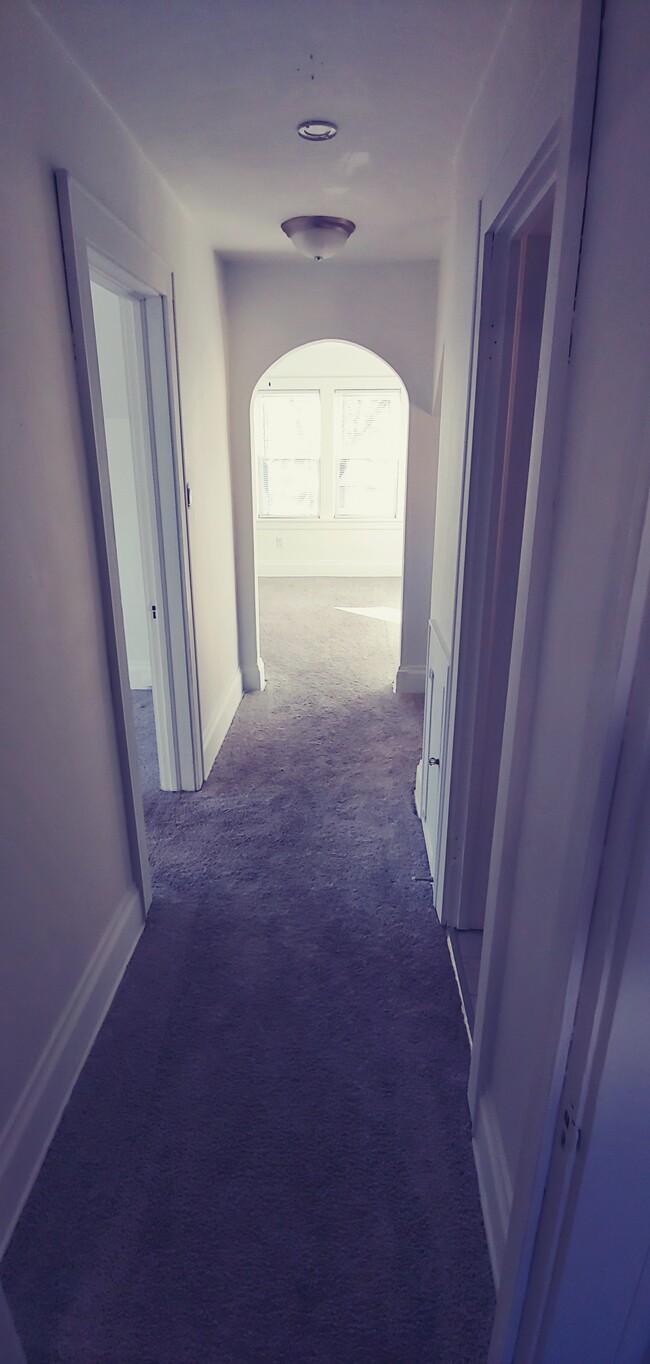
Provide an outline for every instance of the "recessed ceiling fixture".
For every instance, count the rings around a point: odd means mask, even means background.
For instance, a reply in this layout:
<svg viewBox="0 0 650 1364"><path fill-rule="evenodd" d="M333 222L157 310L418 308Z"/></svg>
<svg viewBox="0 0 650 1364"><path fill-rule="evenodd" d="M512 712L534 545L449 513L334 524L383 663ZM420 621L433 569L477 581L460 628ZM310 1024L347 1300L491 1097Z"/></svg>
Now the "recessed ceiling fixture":
<svg viewBox="0 0 650 1364"><path fill-rule="evenodd" d="M309 141L328 141L335 137L338 130L336 124L328 120L320 120L305 120L299 124L297 130L300 137Z"/></svg>
<svg viewBox="0 0 650 1364"><path fill-rule="evenodd" d="M341 250L355 230L355 224L348 219L318 215L312 216L305 215L291 218L281 224L282 231L286 234L300 253L315 260L322 260L332 256Z"/></svg>

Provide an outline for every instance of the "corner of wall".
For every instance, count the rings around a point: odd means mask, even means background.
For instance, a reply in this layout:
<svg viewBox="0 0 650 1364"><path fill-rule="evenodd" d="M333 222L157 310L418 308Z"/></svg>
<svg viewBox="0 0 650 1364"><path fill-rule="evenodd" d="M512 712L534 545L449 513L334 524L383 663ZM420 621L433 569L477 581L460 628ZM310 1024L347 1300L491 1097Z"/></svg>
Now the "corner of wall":
<svg viewBox="0 0 650 1364"><path fill-rule="evenodd" d="M241 669L238 666L227 689L217 706L203 736L204 767L206 779L210 772L236 713L242 698L244 689Z"/></svg>

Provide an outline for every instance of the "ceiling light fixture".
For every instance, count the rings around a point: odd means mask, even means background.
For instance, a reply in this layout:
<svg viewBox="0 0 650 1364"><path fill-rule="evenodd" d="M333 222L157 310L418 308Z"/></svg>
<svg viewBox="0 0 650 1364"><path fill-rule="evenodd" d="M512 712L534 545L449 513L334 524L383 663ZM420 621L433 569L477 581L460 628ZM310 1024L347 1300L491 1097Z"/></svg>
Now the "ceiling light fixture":
<svg viewBox="0 0 650 1364"><path fill-rule="evenodd" d="M298 135L305 140L316 142L328 141L335 137L338 129L336 124L328 120L312 119L302 121L297 128Z"/></svg>
<svg viewBox="0 0 650 1364"><path fill-rule="evenodd" d="M315 216L298 216L287 220L281 224L282 230L301 254L316 260L323 260L336 254L342 249L355 229L355 224L348 219L317 215Z"/></svg>

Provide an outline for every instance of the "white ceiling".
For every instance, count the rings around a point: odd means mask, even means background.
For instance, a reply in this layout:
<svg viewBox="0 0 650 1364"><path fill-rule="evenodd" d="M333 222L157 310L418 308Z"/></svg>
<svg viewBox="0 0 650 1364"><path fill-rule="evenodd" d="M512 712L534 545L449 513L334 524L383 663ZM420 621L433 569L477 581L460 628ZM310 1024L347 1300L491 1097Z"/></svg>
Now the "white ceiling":
<svg viewBox="0 0 650 1364"><path fill-rule="evenodd" d="M345 251L350 260L430 258L439 252L449 209L453 152L513 0L275 0L36 0L41 13L105 96L190 211L207 222L215 248L225 255L294 255L295 250L280 231L280 221L295 214L326 213L353 218L358 228ZM338 136L328 144L305 144L295 133L297 123L309 117L333 119L340 126Z"/></svg>

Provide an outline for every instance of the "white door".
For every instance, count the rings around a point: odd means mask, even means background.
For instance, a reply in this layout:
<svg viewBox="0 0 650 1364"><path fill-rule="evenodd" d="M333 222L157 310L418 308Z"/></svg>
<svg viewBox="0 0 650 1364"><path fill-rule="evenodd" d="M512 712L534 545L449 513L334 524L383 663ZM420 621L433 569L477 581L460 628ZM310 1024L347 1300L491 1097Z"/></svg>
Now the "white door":
<svg viewBox="0 0 650 1364"><path fill-rule="evenodd" d="M449 662L434 626L430 622L429 631L427 673L427 687L425 703L421 791L421 815L428 857L433 883L434 904L437 905L437 893L440 865L441 808L444 777L444 760L446 711Z"/></svg>

